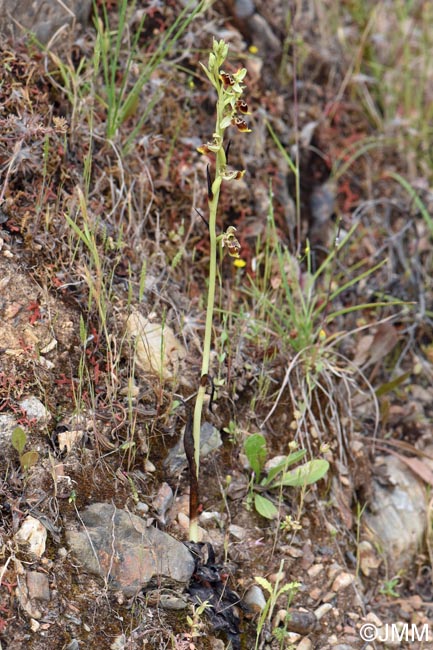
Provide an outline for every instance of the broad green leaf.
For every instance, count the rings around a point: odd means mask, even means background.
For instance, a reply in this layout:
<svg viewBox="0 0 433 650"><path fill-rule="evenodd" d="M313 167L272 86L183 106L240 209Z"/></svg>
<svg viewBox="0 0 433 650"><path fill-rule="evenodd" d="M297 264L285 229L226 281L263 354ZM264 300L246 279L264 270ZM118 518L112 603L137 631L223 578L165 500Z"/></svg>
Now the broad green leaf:
<svg viewBox="0 0 433 650"><path fill-rule="evenodd" d="M39 456L38 452L37 452L33 450L27 452L20 456L20 463L23 470L27 470L38 462Z"/></svg>
<svg viewBox="0 0 433 650"><path fill-rule="evenodd" d="M274 504L268 499L264 497L259 494L255 494L254 501L255 508L258 513L262 516L268 519L274 519L278 515L278 511Z"/></svg>
<svg viewBox="0 0 433 650"><path fill-rule="evenodd" d="M265 578L264 578L260 576L255 576L255 581L264 589L269 593L272 594L273 590L272 584Z"/></svg>
<svg viewBox="0 0 433 650"><path fill-rule="evenodd" d="M272 488L283 486L301 487L315 483L325 476L329 468L329 462L323 459L317 459L310 461L290 472L285 473L280 480L272 484Z"/></svg>
<svg viewBox="0 0 433 650"><path fill-rule="evenodd" d="M288 455L283 461L274 467L269 471L267 477L260 483L263 485L268 485L279 473L288 469L288 467L300 461L306 455L306 450L299 450Z"/></svg>
<svg viewBox="0 0 433 650"><path fill-rule="evenodd" d="M258 433L252 435L247 438L244 444L244 450L250 465L258 480L266 460L266 441L263 435Z"/></svg>
<svg viewBox="0 0 433 650"><path fill-rule="evenodd" d="M27 439L27 435L22 428L18 426L14 428L12 432L11 439L12 445L17 452L21 456L25 446Z"/></svg>

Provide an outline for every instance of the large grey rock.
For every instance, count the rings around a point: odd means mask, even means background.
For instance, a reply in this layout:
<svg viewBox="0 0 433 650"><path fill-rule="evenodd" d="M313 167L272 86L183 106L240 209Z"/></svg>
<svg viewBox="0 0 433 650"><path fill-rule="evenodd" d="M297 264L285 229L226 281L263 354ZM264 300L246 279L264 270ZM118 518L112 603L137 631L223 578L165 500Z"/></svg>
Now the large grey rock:
<svg viewBox="0 0 433 650"><path fill-rule="evenodd" d="M72 552L84 569L105 579L110 586L122 590L128 597L135 594L142 588L157 587L181 587L187 584L194 570L194 561L189 551L183 544L167 534L152 527L147 527L143 519L124 510L118 509L111 504L97 503L91 505L79 514L85 527L65 532L67 541Z"/></svg>
<svg viewBox="0 0 433 650"><path fill-rule="evenodd" d="M365 513L363 520L367 530L375 542L379 542L380 548L387 557L389 571L395 574L400 570L408 567L423 541L427 519L427 508L425 488L410 469L396 457L390 456L382 459L389 481L389 485L383 486L376 480L374 481L373 496L369 511Z"/></svg>
<svg viewBox="0 0 433 650"><path fill-rule="evenodd" d="M28 31L33 32L41 43L47 43L54 34L65 25L85 24L89 17L92 0L46 0L0 0L0 32L17 37Z"/></svg>

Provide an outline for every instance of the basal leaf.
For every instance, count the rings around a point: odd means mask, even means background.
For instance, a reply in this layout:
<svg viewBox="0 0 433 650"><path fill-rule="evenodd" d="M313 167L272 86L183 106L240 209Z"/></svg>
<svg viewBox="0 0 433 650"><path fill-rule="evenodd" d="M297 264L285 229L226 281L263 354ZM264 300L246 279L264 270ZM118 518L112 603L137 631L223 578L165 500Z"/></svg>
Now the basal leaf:
<svg viewBox="0 0 433 650"><path fill-rule="evenodd" d="M290 454L280 463L271 469L270 470L266 478L262 483L264 485L268 485L279 473L283 471L287 471L288 467L300 461L306 455L306 450L302 449L304 450L299 450Z"/></svg>
<svg viewBox="0 0 433 650"><path fill-rule="evenodd" d="M255 474L257 479L260 475L266 459L266 441L264 435L256 433L250 436L245 441L244 446L244 450L250 465Z"/></svg>
<svg viewBox="0 0 433 650"><path fill-rule="evenodd" d="M12 432L11 439L12 445L17 452L21 456L25 446L27 439L27 435L22 428L18 426L14 428Z"/></svg>
<svg viewBox="0 0 433 650"><path fill-rule="evenodd" d="M325 476L329 468L329 462L323 459L315 459L306 463L298 468L289 472L285 473L279 481L273 483L272 487L287 486L300 487L312 484L318 481Z"/></svg>
<svg viewBox="0 0 433 650"><path fill-rule="evenodd" d="M256 511L262 516L268 519L273 519L278 515L278 511L274 504L268 499L259 494L255 494L254 503Z"/></svg>
<svg viewBox="0 0 433 650"><path fill-rule="evenodd" d="M20 460L21 466L23 470L27 470L38 462L39 456L38 452L32 450L27 452L20 456Z"/></svg>

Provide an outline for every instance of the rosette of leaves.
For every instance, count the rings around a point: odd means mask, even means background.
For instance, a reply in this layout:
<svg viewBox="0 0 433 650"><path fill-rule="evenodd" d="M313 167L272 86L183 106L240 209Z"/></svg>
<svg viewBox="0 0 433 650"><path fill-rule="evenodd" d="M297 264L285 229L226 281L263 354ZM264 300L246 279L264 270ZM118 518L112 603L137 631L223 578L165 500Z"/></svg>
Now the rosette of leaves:
<svg viewBox="0 0 433 650"><path fill-rule="evenodd" d="M261 434L257 433L248 437L245 441L244 450L252 471L248 501L253 504L256 511L262 516L268 519L274 519L278 514L278 509L266 493L288 487L304 488L317 482L325 476L329 468L329 462L324 459L311 459L300 465L306 454L306 449L299 449L292 451L273 467L263 476L268 454L265 437Z"/></svg>

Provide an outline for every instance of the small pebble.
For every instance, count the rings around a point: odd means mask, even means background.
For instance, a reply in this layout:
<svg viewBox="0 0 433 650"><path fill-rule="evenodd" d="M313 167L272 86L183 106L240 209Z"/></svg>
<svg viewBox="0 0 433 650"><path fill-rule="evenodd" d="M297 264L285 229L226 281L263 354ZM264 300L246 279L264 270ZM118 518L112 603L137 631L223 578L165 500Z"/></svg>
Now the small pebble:
<svg viewBox="0 0 433 650"><path fill-rule="evenodd" d="M333 592L338 592L346 588L354 582L354 575L346 572L341 572L335 579L333 583L331 588Z"/></svg>
<svg viewBox="0 0 433 650"><path fill-rule="evenodd" d="M243 599L244 603L248 605L253 611L258 612L263 610L266 605L266 599L261 588L257 585L252 585L247 591Z"/></svg>
<svg viewBox="0 0 433 650"><path fill-rule="evenodd" d="M318 576L322 571L324 567L324 565L320 563L319 564L315 564L309 568L307 572L309 576L313 578Z"/></svg>
<svg viewBox="0 0 433 650"><path fill-rule="evenodd" d="M369 612L365 617L365 621L371 623L376 627L378 628L383 626L383 623L379 617L373 612Z"/></svg>
<svg viewBox="0 0 433 650"><path fill-rule="evenodd" d="M316 618L319 620L333 608L331 604L329 603L324 603L318 607L315 611Z"/></svg>
<svg viewBox="0 0 433 650"><path fill-rule="evenodd" d="M144 468L145 472L152 473L153 473L156 471L156 467L150 460L146 459L146 460L144 463Z"/></svg>
<svg viewBox="0 0 433 650"><path fill-rule="evenodd" d="M247 534L247 530L244 528L235 524L230 524L228 530L231 535L240 541L244 540Z"/></svg>
<svg viewBox="0 0 433 650"><path fill-rule="evenodd" d="M313 588L310 592L310 598L315 601L319 599L321 597L322 591L318 586L317 588Z"/></svg>
<svg viewBox="0 0 433 650"><path fill-rule="evenodd" d="M330 592L325 593L322 597L323 602L328 603L336 598L336 594L334 591L330 591Z"/></svg>
<svg viewBox="0 0 433 650"><path fill-rule="evenodd" d="M32 618L30 620L30 627L32 631L33 632L37 632L41 626L39 622L36 620Z"/></svg>
<svg viewBox="0 0 433 650"><path fill-rule="evenodd" d="M138 515L144 515L148 513L149 511L149 505L141 501L138 501L135 507Z"/></svg>
<svg viewBox="0 0 433 650"><path fill-rule="evenodd" d="M334 579L336 575L340 572L341 572L342 568L339 564L335 563L333 563L328 569L327 574L329 579Z"/></svg>
<svg viewBox="0 0 433 650"><path fill-rule="evenodd" d="M200 524L204 526L208 526L212 524L218 524L222 523L223 518L221 513L217 511L205 511L200 514L199 519Z"/></svg>
<svg viewBox="0 0 433 650"><path fill-rule="evenodd" d="M304 637L298 645L297 648L297 650L312 650L312 642L306 637Z"/></svg>
<svg viewBox="0 0 433 650"><path fill-rule="evenodd" d="M40 424L45 424L51 420L51 414L45 407L40 400L39 400L34 396L29 396L31 397L22 400L19 404L21 408L25 411L26 415L29 419L34 419Z"/></svg>
<svg viewBox="0 0 433 650"><path fill-rule="evenodd" d="M188 604L185 597L184 599L182 596L177 596L170 594L163 594L163 592L160 596L159 601L160 606L165 610L178 611L182 610L186 608Z"/></svg>

